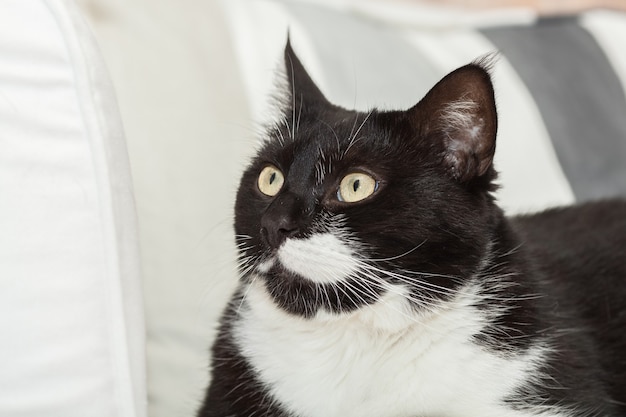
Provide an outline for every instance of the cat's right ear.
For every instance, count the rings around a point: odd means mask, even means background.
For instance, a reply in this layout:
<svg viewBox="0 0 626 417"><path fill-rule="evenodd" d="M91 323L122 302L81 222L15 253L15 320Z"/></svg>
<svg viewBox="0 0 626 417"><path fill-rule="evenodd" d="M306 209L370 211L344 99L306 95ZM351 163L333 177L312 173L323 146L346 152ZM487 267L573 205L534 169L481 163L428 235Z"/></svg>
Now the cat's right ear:
<svg viewBox="0 0 626 417"><path fill-rule="evenodd" d="M286 77L288 81L288 89L289 101L288 105L295 110L300 111L304 108L310 108L314 106L325 105L331 105L309 75L292 48L290 38L288 37L284 53L285 69Z"/></svg>
<svg viewBox="0 0 626 417"><path fill-rule="evenodd" d="M476 177L482 176L491 170L496 144L497 118L494 92L488 69L488 63L478 62L460 68L447 75L433 87L420 103L409 110L410 118L420 133L440 143L442 151L441 157L442 163L453 178L461 182L466 182Z"/></svg>

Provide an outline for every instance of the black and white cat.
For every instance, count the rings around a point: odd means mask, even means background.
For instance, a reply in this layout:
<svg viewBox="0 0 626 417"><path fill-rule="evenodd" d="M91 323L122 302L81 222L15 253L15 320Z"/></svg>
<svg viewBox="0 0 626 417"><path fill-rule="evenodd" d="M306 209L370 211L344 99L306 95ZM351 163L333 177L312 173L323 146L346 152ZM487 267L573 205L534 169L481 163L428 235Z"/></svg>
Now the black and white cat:
<svg viewBox="0 0 626 417"><path fill-rule="evenodd" d="M492 84L484 64L475 63L459 68L442 79L417 105L405 111L354 112L327 102L287 43L285 58L290 89L283 122L267 130L268 139L243 175L235 204L235 227L241 262L241 284L222 317L220 332L212 351L212 381L198 417L419 417L626 416L626 201L604 202L554 210L528 217L505 218L492 196L496 174L493 167L497 120Z"/></svg>

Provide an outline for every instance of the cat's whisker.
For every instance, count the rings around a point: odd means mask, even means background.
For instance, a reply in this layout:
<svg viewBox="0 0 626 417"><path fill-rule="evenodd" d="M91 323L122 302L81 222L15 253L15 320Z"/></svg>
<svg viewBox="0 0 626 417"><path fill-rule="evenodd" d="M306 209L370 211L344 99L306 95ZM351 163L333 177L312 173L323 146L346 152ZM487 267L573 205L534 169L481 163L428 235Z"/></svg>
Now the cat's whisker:
<svg viewBox="0 0 626 417"><path fill-rule="evenodd" d="M379 311L375 308L373 303L370 303L366 302L362 297L361 300L364 304L362 308L366 308L372 312L374 314L380 318L382 315L380 311ZM368 283L367 288L366 286L365 290L373 299L377 299L378 295L374 289ZM376 301L383 303L383 304L387 305L388 303L384 300L380 299Z"/></svg>
<svg viewBox="0 0 626 417"><path fill-rule="evenodd" d="M425 298L418 298L412 294L407 294L392 286L391 286L382 279L378 279L378 282L375 281L371 283L378 286L381 289L392 293L401 296L409 302L413 307L421 309L432 310L438 308L441 303L434 300L430 300Z"/></svg>
<svg viewBox="0 0 626 417"><path fill-rule="evenodd" d="M520 242L520 243L505 253L499 254L499 257L507 257L513 254L518 252L521 247L523 247L524 243L525 242Z"/></svg>
<svg viewBox="0 0 626 417"><path fill-rule="evenodd" d="M338 283L334 283L326 287L325 285L324 289L330 287L334 291L336 303L334 303L329 299L328 299L330 311L337 309L340 315L344 313L346 307L342 301L342 297L341 297L340 293L344 295L353 305L357 305L357 304L344 287Z"/></svg>
<svg viewBox="0 0 626 417"><path fill-rule="evenodd" d="M359 260L359 265L363 267L380 273L385 274L391 277L408 278L408 277L390 269L384 269L368 263L368 259ZM435 278L444 278L449 279L458 283L462 283L464 281L459 277L455 277L457 276L436 273L422 272L404 271L415 275L424 277Z"/></svg>
<svg viewBox="0 0 626 417"><path fill-rule="evenodd" d="M375 109L371 109L367 114L359 127L353 135L351 132L348 145L343 153L344 158L345 157L354 144L355 145L360 139L357 139L357 137L360 132L367 121L373 113ZM356 119L355 121L355 126L356 124Z"/></svg>
<svg viewBox="0 0 626 417"><path fill-rule="evenodd" d="M330 299L326 290L326 287L329 286L334 289L337 299L337 304L341 313L343 310L342 305L340 301L340 297L337 290L342 291L350 300L354 305L358 305L354 301L344 289L336 283L329 283L331 284L321 285L321 287L326 295L328 303L329 309L332 309L333 304ZM326 276L331 276L335 273L332 267L328 265L321 265L320 270L324 272Z"/></svg>
<svg viewBox="0 0 626 417"><path fill-rule="evenodd" d="M333 308L333 304L331 300L330 302L330 297L328 294L328 289L325 287L321 287L322 291L322 292L326 297L326 301L328 301L328 308L331 312ZM335 294L337 291L337 289L336 288L332 288L335 290ZM339 297L339 294L337 294L336 293L337 297Z"/></svg>
<svg viewBox="0 0 626 417"><path fill-rule="evenodd" d="M339 137L337 133L333 127L328 123L321 119L317 119L318 123L319 122L329 129L333 135L335 139L337 146L337 152L339 153L341 149L341 145Z"/></svg>
<svg viewBox="0 0 626 417"><path fill-rule="evenodd" d="M302 111L303 106L303 102L301 99L300 104L298 111L298 115L294 130L295 130L295 133L297 133L299 129L300 122Z"/></svg>
<svg viewBox="0 0 626 417"><path fill-rule="evenodd" d="M433 291L446 296L452 295L456 292L452 289L442 287L426 281L417 281L418 278L414 278L389 270L382 269L363 262L359 264L361 268L389 277L410 285L416 285L421 288L428 287L432 288ZM443 278L453 278L449 276L437 274L424 274L416 273L415 275L419 276Z"/></svg>
<svg viewBox="0 0 626 417"><path fill-rule="evenodd" d="M316 305L320 305L322 303L321 298L321 293L320 295L321 289L320 291L320 286L316 285L314 286L315 294L315 303Z"/></svg>
<svg viewBox="0 0 626 417"><path fill-rule="evenodd" d="M318 184L321 184L327 173L326 161L326 156L321 146L318 146L318 152L319 156L316 165L316 179Z"/></svg>
<svg viewBox="0 0 626 417"><path fill-rule="evenodd" d="M434 308L440 305L434 300L430 300L423 298L417 298L412 295L404 293L400 291L395 287L387 282L378 275L371 271L363 270L359 272L359 277L367 282L377 286L385 292L386 291L394 293L402 296L409 301L412 305L421 307Z"/></svg>
<svg viewBox="0 0 626 417"><path fill-rule="evenodd" d="M418 249L428 241L424 239L424 241L417 245L413 248L399 255L391 257L385 258L368 258L367 261L372 262L384 262L389 261L396 260L408 255Z"/></svg>
<svg viewBox="0 0 626 417"><path fill-rule="evenodd" d="M254 246L248 246L244 245L239 248L238 249L237 259L243 259L249 257L254 257L254 255L249 255L248 253L254 249Z"/></svg>
<svg viewBox="0 0 626 417"><path fill-rule="evenodd" d="M484 301L492 300L493 301L510 302L535 299L542 296L537 294L531 294L504 296L489 294L490 291L499 294L507 286L512 286L516 283L506 279L516 275L515 273L510 273L494 275L487 277L480 277L483 282L493 281L493 286L484 286L483 291L477 294L473 293L466 293L462 289L453 289L440 286L428 281L424 280L423 277L434 277L455 278L438 274L432 274L410 273L415 276L410 276L389 270L378 268L366 263L359 264L363 269L386 276L406 284L413 288L417 288L427 293L429 292L442 295L446 297L452 297L457 295L477 297L477 300ZM421 300L418 304L422 304L425 301Z"/></svg>
<svg viewBox="0 0 626 417"><path fill-rule="evenodd" d="M291 98L292 104L291 102L292 114L292 126L295 127L296 121L296 96L297 98L294 71L294 67L293 62L290 57L289 63L291 74L290 80L292 80L291 85ZM295 139L295 132L291 129L290 134L292 141Z"/></svg>
<svg viewBox="0 0 626 417"><path fill-rule="evenodd" d="M359 294L359 292L352 288L349 281L345 283L346 287L351 289L352 294L363 304L356 308L364 308L368 309L380 317L380 313L374 308L374 304L372 302L368 302L364 297ZM361 282L361 284L367 284L364 290L367 294L371 296L373 300L377 299L379 294L374 291L369 284L365 282ZM357 305L352 298L348 295L346 291L339 287L339 288L348 298L356 307ZM340 308L343 312L343 310L340 303Z"/></svg>
<svg viewBox="0 0 626 417"><path fill-rule="evenodd" d="M255 245L250 245L249 242L240 242L235 244L235 246L239 253L239 254L243 255L246 252L250 250L254 249Z"/></svg>
<svg viewBox="0 0 626 417"><path fill-rule="evenodd" d="M256 268L256 265L248 260L246 260L244 264L240 264L239 267L241 271L241 276L243 277L247 277L251 271L255 268Z"/></svg>
<svg viewBox="0 0 626 417"><path fill-rule="evenodd" d="M437 329L419 319L419 316L410 314L404 311L402 311L382 297L381 297L376 301L381 303L391 310L401 315L401 316L418 325L428 329L433 332L437 332ZM399 295L406 299L409 303L409 305L414 305L415 300L395 288L394 288L383 281L378 282L374 281L370 281L370 284L377 286L381 289L397 295ZM376 293L371 288L372 295L377 297ZM374 309L375 314L380 315L379 310ZM432 304L431 308L434 309L436 306ZM373 310L373 305L369 305ZM422 302L420 305L424 305Z"/></svg>
<svg viewBox="0 0 626 417"><path fill-rule="evenodd" d="M356 126L358 122L359 117L359 113L356 113L355 116L350 133L348 137L350 139L352 138L355 131Z"/></svg>
<svg viewBox="0 0 626 417"><path fill-rule="evenodd" d="M240 266L239 269L240 272L239 277L240 280L244 280L248 279L251 272L255 269L255 264L252 262L250 262L245 265Z"/></svg>
<svg viewBox="0 0 626 417"><path fill-rule="evenodd" d="M284 147L286 142L282 131L282 127L280 125L276 124L273 131L276 132L278 141L279 141L280 145Z"/></svg>
<svg viewBox="0 0 626 417"><path fill-rule="evenodd" d="M283 124L287 130L288 136L292 141L294 136L286 116L282 116L283 122Z"/></svg>
<svg viewBox="0 0 626 417"><path fill-rule="evenodd" d="M237 258L237 262L239 266L240 265L246 262L254 260L254 256L250 255L248 256L243 254L243 251Z"/></svg>
<svg viewBox="0 0 626 417"><path fill-rule="evenodd" d="M394 294L402 296L409 302L409 305L419 305L420 309L415 311L415 315L410 315L405 312L399 310L391 304L382 299L381 300L388 308L394 310L420 327L435 335L437 334L444 335L448 332L438 325L433 325L427 320L421 319L433 315L437 315L437 312L441 310L444 305L440 302L422 300L418 300L401 292L397 289L391 288L387 288L388 291ZM464 327L464 323L456 323L457 329L460 329ZM385 282L382 281L381 287L386 287Z"/></svg>

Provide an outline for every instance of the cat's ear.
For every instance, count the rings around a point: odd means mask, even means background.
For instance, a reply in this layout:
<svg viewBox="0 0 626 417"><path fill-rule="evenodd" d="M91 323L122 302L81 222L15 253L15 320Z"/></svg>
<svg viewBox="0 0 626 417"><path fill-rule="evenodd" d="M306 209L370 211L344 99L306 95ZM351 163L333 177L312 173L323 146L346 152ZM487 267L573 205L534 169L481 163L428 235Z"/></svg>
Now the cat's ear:
<svg viewBox="0 0 626 417"><path fill-rule="evenodd" d="M312 105L331 105L309 75L292 48L290 39L288 37L286 46L284 51L285 71L288 82L288 87L289 105L295 109L302 109L302 107L309 107Z"/></svg>
<svg viewBox="0 0 626 417"><path fill-rule="evenodd" d="M409 110L410 116L419 126L420 133L436 140L442 141L442 162L452 177L461 182L466 182L487 172L491 166L495 150L497 126L497 118L494 92L489 73L484 63L473 63L453 71L436 84L418 104Z"/></svg>

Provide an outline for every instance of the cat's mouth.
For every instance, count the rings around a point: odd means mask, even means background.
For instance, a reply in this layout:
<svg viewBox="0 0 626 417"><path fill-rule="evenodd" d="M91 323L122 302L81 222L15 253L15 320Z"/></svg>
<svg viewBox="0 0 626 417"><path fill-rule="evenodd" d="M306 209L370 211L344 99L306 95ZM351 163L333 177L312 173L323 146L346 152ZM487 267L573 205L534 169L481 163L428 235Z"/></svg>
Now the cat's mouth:
<svg viewBox="0 0 626 417"><path fill-rule="evenodd" d="M278 267L309 281L322 284L329 284L342 282L358 274L360 261L349 246L340 238L331 233L317 233L305 238L289 238L277 249L257 266L257 272L263 275L269 274Z"/></svg>

